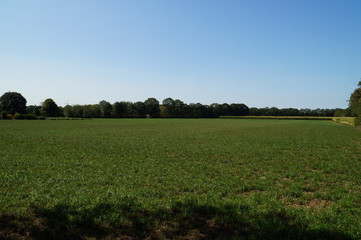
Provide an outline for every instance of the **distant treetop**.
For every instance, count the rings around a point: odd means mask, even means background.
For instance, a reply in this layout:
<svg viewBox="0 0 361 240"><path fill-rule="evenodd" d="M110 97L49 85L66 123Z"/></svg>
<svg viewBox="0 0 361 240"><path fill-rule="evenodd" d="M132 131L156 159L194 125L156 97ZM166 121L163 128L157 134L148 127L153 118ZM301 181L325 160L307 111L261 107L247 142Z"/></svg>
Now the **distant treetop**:
<svg viewBox="0 0 361 240"><path fill-rule="evenodd" d="M20 93L14 92L5 92L0 98L0 109L2 113L12 114L19 113L25 113L26 111L26 100Z"/></svg>

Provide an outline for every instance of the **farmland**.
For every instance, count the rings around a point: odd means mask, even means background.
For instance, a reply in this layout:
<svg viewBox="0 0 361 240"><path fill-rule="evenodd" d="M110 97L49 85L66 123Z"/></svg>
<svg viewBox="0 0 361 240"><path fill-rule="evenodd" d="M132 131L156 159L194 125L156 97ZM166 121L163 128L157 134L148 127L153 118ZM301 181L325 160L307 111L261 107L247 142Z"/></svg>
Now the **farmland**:
<svg viewBox="0 0 361 240"><path fill-rule="evenodd" d="M27 238L44 239L97 239L101 238L136 239L207 239L211 238L258 239L361 239L361 131L352 127L327 121L297 120L208 119L99 119L76 121L0 121L0 238L19 239Z"/></svg>

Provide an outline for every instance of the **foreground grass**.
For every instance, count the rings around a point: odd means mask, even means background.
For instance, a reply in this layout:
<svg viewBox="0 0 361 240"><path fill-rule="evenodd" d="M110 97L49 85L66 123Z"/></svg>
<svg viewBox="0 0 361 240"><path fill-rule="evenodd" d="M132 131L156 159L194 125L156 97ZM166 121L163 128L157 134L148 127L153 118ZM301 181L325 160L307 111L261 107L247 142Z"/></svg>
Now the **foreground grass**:
<svg viewBox="0 0 361 240"><path fill-rule="evenodd" d="M325 121L272 120L192 119L125 119L121 120L49 121L0 121L0 238L17 239L91 239L108 238L131 239L208 239L212 238L255 239L361 239L361 166L361 132L354 128Z"/></svg>

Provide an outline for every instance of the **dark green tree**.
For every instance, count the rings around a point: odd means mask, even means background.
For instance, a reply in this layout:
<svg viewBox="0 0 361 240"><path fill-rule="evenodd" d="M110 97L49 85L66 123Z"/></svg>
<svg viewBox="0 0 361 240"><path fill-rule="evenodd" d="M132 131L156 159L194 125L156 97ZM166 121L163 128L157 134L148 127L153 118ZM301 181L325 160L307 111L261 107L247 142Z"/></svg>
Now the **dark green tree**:
<svg viewBox="0 0 361 240"><path fill-rule="evenodd" d="M212 111L212 113L214 117L218 117L221 116L223 111L222 110L222 105L221 105L217 103L212 103L210 106L210 107Z"/></svg>
<svg viewBox="0 0 361 240"><path fill-rule="evenodd" d="M280 116L300 116L301 114L299 110L294 108L282 108L284 109L280 109Z"/></svg>
<svg viewBox="0 0 361 240"><path fill-rule="evenodd" d="M74 117L75 114L74 113L73 106L69 105L66 105L63 110L64 112L65 117Z"/></svg>
<svg viewBox="0 0 361 240"><path fill-rule="evenodd" d="M136 111L134 103L130 102L126 102L124 103L126 106L126 117L130 117L131 118L136 117Z"/></svg>
<svg viewBox="0 0 361 240"><path fill-rule="evenodd" d="M182 101L178 99L175 99L173 105L173 117L182 118L188 117L188 109L186 104Z"/></svg>
<svg viewBox="0 0 361 240"><path fill-rule="evenodd" d="M358 88L354 90L355 91L351 94L349 102L349 107L352 115L355 116L360 116L361 118L361 80L358 84Z"/></svg>
<svg viewBox="0 0 361 240"><path fill-rule="evenodd" d="M0 98L0 110L2 113L9 114L21 113L25 113L26 111L26 100L20 93L14 92L5 92Z"/></svg>
<svg viewBox="0 0 361 240"><path fill-rule="evenodd" d="M47 98L43 103L41 108L41 112L42 116L47 117L56 117L61 116L60 110L57 104L50 98Z"/></svg>
<svg viewBox="0 0 361 240"><path fill-rule="evenodd" d="M41 116L41 106L31 105L30 105L26 107L26 112L30 114L34 114L36 116Z"/></svg>
<svg viewBox="0 0 361 240"><path fill-rule="evenodd" d="M65 116L64 113L64 108L62 106L58 106L58 117L64 117Z"/></svg>
<svg viewBox="0 0 361 240"><path fill-rule="evenodd" d="M205 105L203 105L200 103L192 103L188 105L189 113L189 117L196 118L208 118L213 116L213 114L209 106Z"/></svg>
<svg viewBox="0 0 361 240"><path fill-rule="evenodd" d="M147 114L151 117L159 117L160 113L159 105L159 101L157 99L153 98L149 98L144 102L146 110L146 114Z"/></svg>
<svg viewBox="0 0 361 240"><path fill-rule="evenodd" d="M73 117L79 118L83 117L84 107L83 105L73 105L72 108Z"/></svg>
<svg viewBox="0 0 361 240"><path fill-rule="evenodd" d="M345 109L342 109L338 108L334 110L334 116L337 117L346 117L350 116L350 112L349 108Z"/></svg>
<svg viewBox="0 0 361 240"><path fill-rule="evenodd" d="M113 111L112 113L113 117L120 118L128 117L128 103L123 101L124 102L115 102L113 105Z"/></svg>
<svg viewBox="0 0 361 240"><path fill-rule="evenodd" d="M260 109L259 108L251 107L253 108L249 108L249 115L252 116L260 116L262 113Z"/></svg>
<svg viewBox="0 0 361 240"><path fill-rule="evenodd" d="M108 102L104 100L103 100L99 102L99 105L101 113L101 117L106 118L112 117L111 116L111 112L112 114L113 109L112 105Z"/></svg>
<svg viewBox="0 0 361 240"><path fill-rule="evenodd" d="M83 110L82 113L82 117L85 118L97 118L101 117L101 113L100 108L98 104L95 104L91 105L86 105L82 106Z"/></svg>
<svg viewBox="0 0 361 240"><path fill-rule="evenodd" d="M240 104L234 103L230 105L232 114L234 116L245 116L249 114L249 108L244 104Z"/></svg>
<svg viewBox="0 0 361 240"><path fill-rule="evenodd" d="M144 103L139 101L139 102L134 103L135 116L134 117L140 118L144 118L146 114L146 107Z"/></svg>
<svg viewBox="0 0 361 240"><path fill-rule="evenodd" d="M101 117L101 113L100 106L97 104L94 104L90 105L90 106L92 113L92 117L95 118L99 118Z"/></svg>
<svg viewBox="0 0 361 240"><path fill-rule="evenodd" d="M350 114L351 116L355 116L356 118L355 124L357 125L361 125L361 80L358 84L358 88L354 90L355 91L351 94L349 102L349 108Z"/></svg>
<svg viewBox="0 0 361 240"><path fill-rule="evenodd" d="M173 99L169 97L169 98L164 99L162 103L162 117L171 118L169 117L174 117L175 108L174 104L175 104Z"/></svg>

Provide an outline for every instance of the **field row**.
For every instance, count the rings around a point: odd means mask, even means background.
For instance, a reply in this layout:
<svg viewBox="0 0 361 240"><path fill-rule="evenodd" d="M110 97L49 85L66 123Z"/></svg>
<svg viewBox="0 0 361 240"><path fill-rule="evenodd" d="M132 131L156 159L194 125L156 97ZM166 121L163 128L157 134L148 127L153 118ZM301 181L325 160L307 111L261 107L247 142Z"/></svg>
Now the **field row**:
<svg viewBox="0 0 361 240"><path fill-rule="evenodd" d="M79 121L0 121L0 227L0 238L23 238L48 239L54 236L64 239L108 238L141 239L145 238L158 239L252 238L257 239L360 239L361 219L361 166L361 132L353 127L333 123L329 121L279 120L179 119L96 119Z"/></svg>
<svg viewBox="0 0 361 240"><path fill-rule="evenodd" d="M333 120L333 117L322 117L304 116L222 116L219 118L226 119L269 119L273 120L277 119L284 120Z"/></svg>

